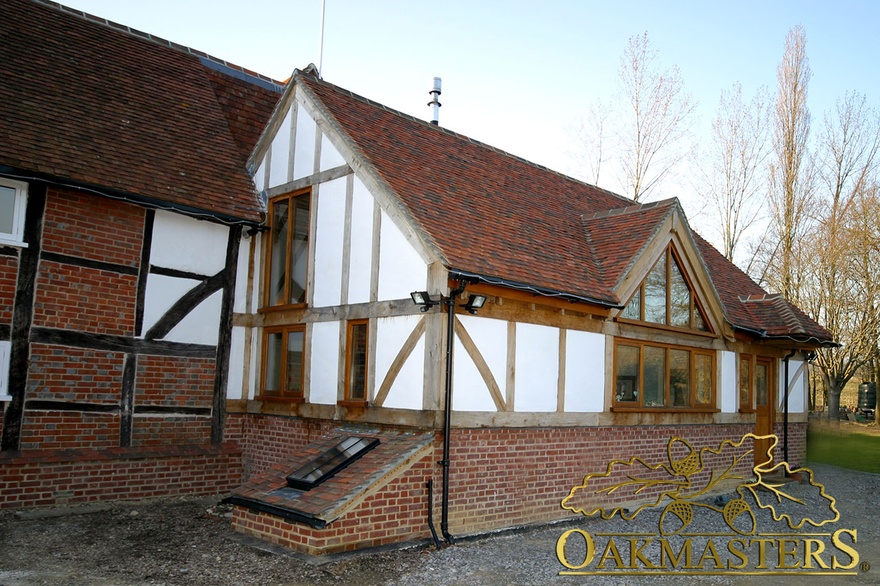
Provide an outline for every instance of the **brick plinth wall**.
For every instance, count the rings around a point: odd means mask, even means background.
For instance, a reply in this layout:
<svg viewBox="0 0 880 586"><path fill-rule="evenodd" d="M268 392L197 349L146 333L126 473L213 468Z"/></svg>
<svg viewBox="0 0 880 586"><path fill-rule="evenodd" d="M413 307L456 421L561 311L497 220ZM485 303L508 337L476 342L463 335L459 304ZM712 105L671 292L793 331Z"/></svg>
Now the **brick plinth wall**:
<svg viewBox="0 0 880 586"><path fill-rule="evenodd" d="M427 520L428 510L427 482L431 475L436 455L428 454L397 478L387 484L337 521L320 529L240 506L233 507L233 527L237 531L311 555L320 555L425 539L430 536Z"/></svg>
<svg viewBox="0 0 880 586"><path fill-rule="evenodd" d="M568 518L575 514L561 508L561 502L573 487L580 485L587 474L604 472L610 460L639 457L650 463L668 463L667 444L672 437L684 438L696 451L706 447L717 448L722 440L739 441L744 434L755 431L752 425L717 425L606 427L453 429L451 441L449 524L452 535L465 535ZM323 529L314 529L262 513L238 509L234 522L251 534L304 552L326 553L427 536L425 513L412 517L392 511L373 511L378 506L371 496L359 508ZM270 416L232 415L226 420L229 437L243 444L247 473L261 472L339 423ZM434 475L434 519L439 529L442 492L440 466L436 465L442 454L442 434L436 434L433 460L419 464L425 475ZM805 464L807 423L789 424L789 463L793 466ZM391 524L416 525L400 534L379 537L370 534L386 520L386 514ZM401 491L391 483L375 497L382 503ZM738 470L746 475L754 464L751 454L740 462ZM774 458L782 460L782 424L775 427L780 440ZM421 477L410 489L410 494L425 493Z"/></svg>
<svg viewBox="0 0 880 586"><path fill-rule="evenodd" d="M12 452L0 452L0 508L52 506L105 501L186 495L207 495L227 493L242 483L241 450L237 444L227 443L220 445L179 446L134 449L118 448L99 450L47 450Z"/></svg>

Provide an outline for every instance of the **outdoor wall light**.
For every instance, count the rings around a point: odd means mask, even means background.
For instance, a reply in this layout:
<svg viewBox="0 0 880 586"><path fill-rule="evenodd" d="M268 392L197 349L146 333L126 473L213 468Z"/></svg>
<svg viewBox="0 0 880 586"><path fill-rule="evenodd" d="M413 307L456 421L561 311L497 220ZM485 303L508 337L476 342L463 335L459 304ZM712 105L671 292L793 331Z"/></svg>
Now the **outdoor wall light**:
<svg viewBox="0 0 880 586"><path fill-rule="evenodd" d="M472 314L476 314L478 309L483 307L487 299L486 295L474 294L470 294L467 303L463 305L465 310Z"/></svg>
<svg viewBox="0 0 880 586"><path fill-rule="evenodd" d="M421 306L421 311L424 312L428 311L430 308L440 303L440 301L432 300L429 295L426 291L411 292L411 297L414 303L415 304Z"/></svg>

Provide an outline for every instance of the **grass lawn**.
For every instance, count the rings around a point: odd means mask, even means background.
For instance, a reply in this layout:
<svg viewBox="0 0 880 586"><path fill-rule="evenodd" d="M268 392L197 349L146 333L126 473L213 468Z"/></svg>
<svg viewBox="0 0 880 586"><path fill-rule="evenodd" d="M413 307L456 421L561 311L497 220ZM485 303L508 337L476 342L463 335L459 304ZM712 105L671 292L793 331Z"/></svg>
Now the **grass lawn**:
<svg viewBox="0 0 880 586"><path fill-rule="evenodd" d="M819 462L839 466L844 468L875 473L880 473L880 434L861 428L852 428L846 424L839 427L825 428L821 426L810 425L807 444L807 458L809 462Z"/></svg>

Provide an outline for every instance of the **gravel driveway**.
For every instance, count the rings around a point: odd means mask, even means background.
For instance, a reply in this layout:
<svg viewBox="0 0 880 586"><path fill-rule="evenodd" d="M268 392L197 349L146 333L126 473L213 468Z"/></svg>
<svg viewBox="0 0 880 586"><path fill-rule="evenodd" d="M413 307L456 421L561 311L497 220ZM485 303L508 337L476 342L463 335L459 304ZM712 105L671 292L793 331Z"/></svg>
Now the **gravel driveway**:
<svg viewBox="0 0 880 586"><path fill-rule="evenodd" d="M825 465L813 465L816 478L837 501L842 518L834 527L858 529L857 549L862 560L875 567L851 576L811 577L726 576L720 577L668 576L632 577L610 576L559 576L562 566L555 557L556 541L565 530L579 527L591 532L656 531L658 515L640 515L637 521L626 524L591 519L466 540L438 551L428 545L400 550L348 555L319 563L303 557L260 549L231 533L221 507L215 507L216 500L182 499L129 503L51 511L0 512L0 586L37 585L262 585L368 585L381 584L408 586L499 584L684 584L697 580L715 584L799 584L880 584L880 475L856 472ZM694 527L705 532L724 529L714 515L694 519ZM759 531L773 530L761 525Z"/></svg>

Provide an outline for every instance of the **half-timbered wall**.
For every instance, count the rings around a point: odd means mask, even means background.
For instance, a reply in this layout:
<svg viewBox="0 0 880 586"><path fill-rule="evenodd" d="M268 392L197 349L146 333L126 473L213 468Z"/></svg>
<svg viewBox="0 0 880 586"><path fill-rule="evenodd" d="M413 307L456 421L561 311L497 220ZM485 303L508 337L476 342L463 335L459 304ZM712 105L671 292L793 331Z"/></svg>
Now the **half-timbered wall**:
<svg viewBox="0 0 880 586"><path fill-rule="evenodd" d="M0 256L0 298L8 300L0 311L0 342L8 344L8 377L3 415L0 486L9 496L2 505L45 504L82 501L162 493L162 477L131 482L139 469L172 470L194 479L206 473L207 462L223 461L231 470L204 484L207 491L234 484L241 477L235 451L220 448L224 427L222 403L230 344L225 304L235 280L240 229L198 220L167 211L158 211L87 193L32 183L29 188L23 248L4 247ZM59 462L82 462L77 470L36 491L19 485L16 474L26 468L33 484ZM168 468L157 460L174 460L177 452L187 457ZM180 490L204 491L188 481ZM99 485L91 479L104 476Z"/></svg>

